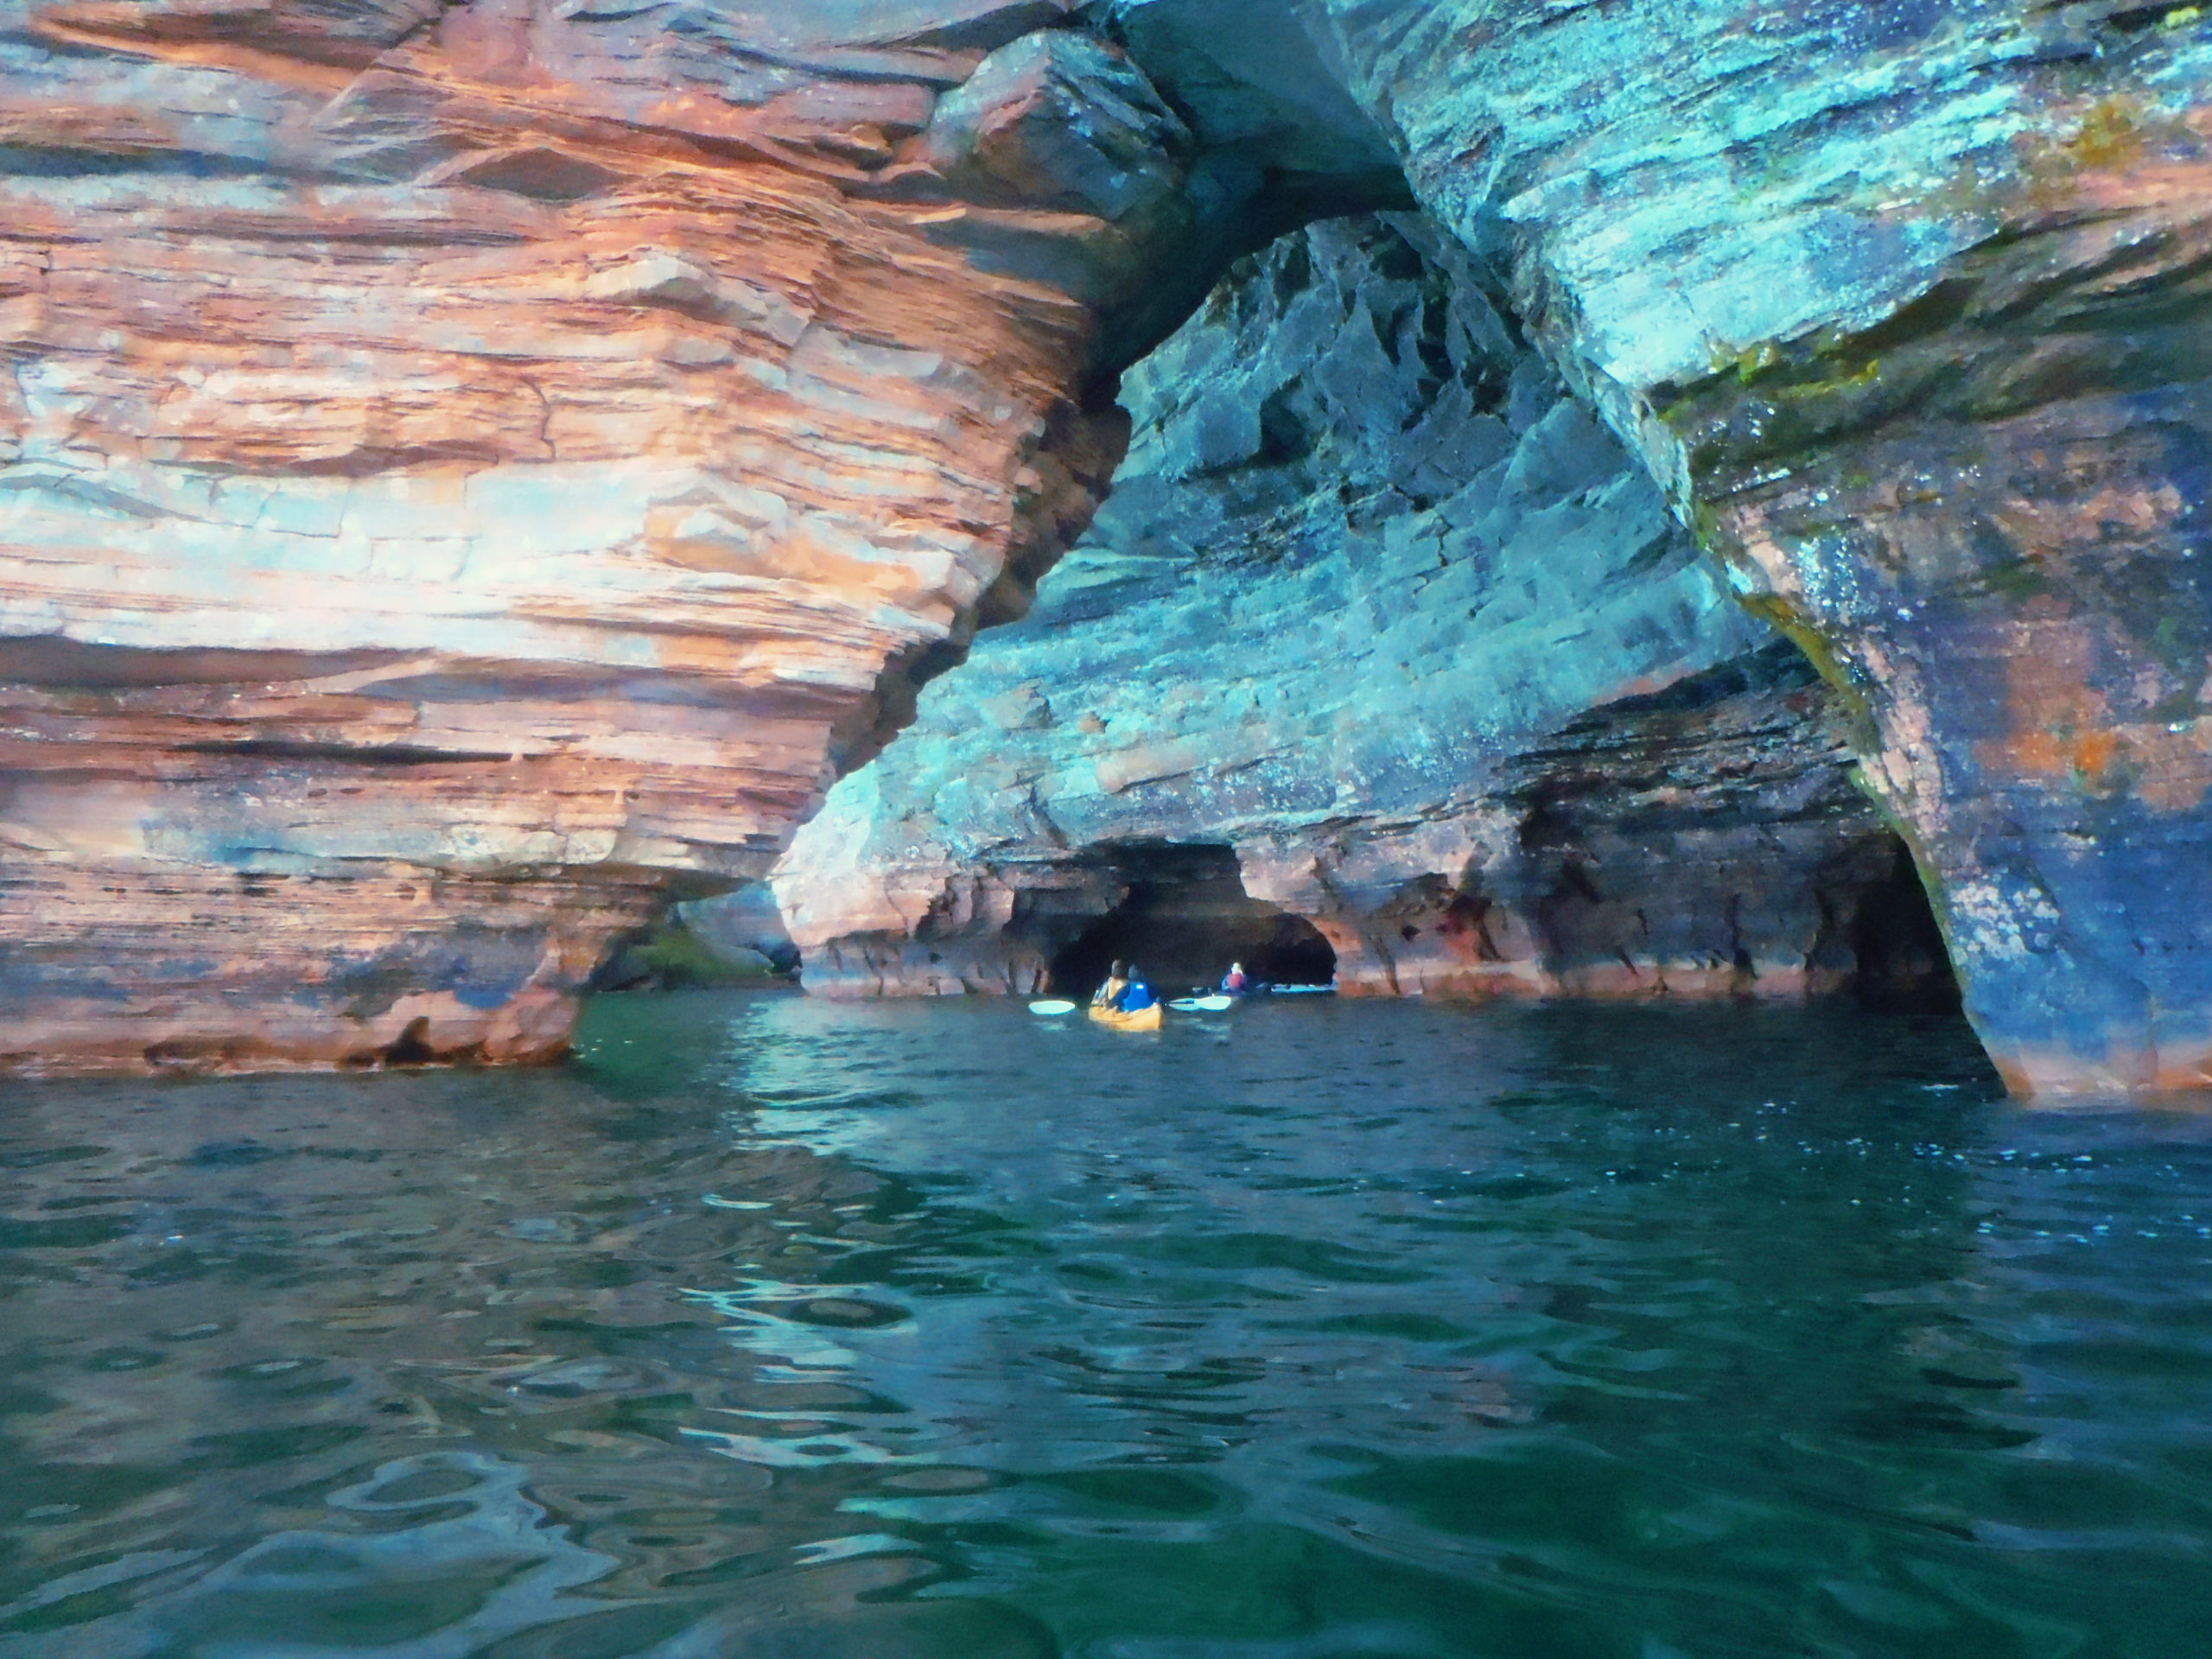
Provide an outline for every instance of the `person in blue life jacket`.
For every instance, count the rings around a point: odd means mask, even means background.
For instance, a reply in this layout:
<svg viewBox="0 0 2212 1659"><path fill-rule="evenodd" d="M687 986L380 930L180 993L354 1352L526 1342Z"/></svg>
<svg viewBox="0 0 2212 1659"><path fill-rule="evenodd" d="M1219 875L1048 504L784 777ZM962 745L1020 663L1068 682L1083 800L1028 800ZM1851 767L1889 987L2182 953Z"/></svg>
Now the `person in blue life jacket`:
<svg viewBox="0 0 2212 1659"><path fill-rule="evenodd" d="M1243 995L1250 989L1250 982L1239 962L1235 962L1220 982L1219 991L1230 995Z"/></svg>
<svg viewBox="0 0 2212 1659"><path fill-rule="evenodd" d="M1158 999L1139 969L1133 965L1128 969L1127 982L1115 1007L1122 1013L1136 1013L1153 1007Z"/></svg>

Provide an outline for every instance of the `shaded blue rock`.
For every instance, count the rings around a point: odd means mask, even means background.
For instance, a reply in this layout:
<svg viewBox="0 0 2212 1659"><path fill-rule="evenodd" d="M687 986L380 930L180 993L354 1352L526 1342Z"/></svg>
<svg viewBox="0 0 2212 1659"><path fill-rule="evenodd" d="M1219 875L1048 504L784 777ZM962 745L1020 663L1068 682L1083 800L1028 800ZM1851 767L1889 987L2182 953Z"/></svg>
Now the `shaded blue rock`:
<svg viewBox="0 0 2212 1659"><path fill-rule="evenodd" d="M762 882L750 884L729 894L678 905L677 919L716 957L739 967L760 966L787 974L797 970L800 956L782 920L771 887Z"/></svg>
<svg viewBox="0 0 2212 1659"><path fill-rule="evenodd" d="M1532 6L1509 0L1253 0L1232 24L1202 0L1110 0L1103 11L1172 101L1236 112L1277 79L1278 37L1294 32L1390 137L1416 195L1465 245L1495 253L1547 354L1639 453L1750 604L1791 630L1847 699L1869 782L1911 843L1963 975L1968 1011L2015 1091L2028 1096L2207 1085L2212 1077L2212 735L2202 701L2212 664L2212 600L2198 575L2212 440L2203 273L2212 257L2212 23L2199 8L2004 0L1974 6L1835 0ZM1267 36L1266 53L1240 56L1234 32Z"/></svg>
<svg viewBox="0 0 2212 1659"><path fill-rule="evenodd" d="M1790 992L1843 983L1856 966L1847 934L1860 893L1894 875L1895 848L1848 779L1834 705L1794 651L1731 601L1634 460L1523 340L1482 269L1417 215L1318 223L1238 266L1192 321L1126 378L1132 450L1090 534L1045 581L1027 620L982 636L968 662L925 691L915 725L875 763L839 785L778 870L777 887L817 991L1029 989L1098 917L1180 879L1219 932L1221 958L1266 945L1282 912L1308 918L1336 946L1343 982L1380 989ZM1225 849L1243 890L1162 873L1159 846Z"/></svg>

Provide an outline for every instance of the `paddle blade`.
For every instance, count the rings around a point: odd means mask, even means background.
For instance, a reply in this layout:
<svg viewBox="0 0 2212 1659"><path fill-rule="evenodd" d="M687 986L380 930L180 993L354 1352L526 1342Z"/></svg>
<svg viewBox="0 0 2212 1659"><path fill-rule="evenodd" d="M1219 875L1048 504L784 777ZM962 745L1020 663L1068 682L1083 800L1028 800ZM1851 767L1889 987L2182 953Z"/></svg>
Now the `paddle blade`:
<svg viewBox="0 0 2212 1659"><path fill-rule="evenodd" d="M1039 1000L1029 1003L1029 1011L1033 1014L1043 1016L1062 1015L1075 1011L1077 1006L1073 1001L1058 1000Z"/></svg>

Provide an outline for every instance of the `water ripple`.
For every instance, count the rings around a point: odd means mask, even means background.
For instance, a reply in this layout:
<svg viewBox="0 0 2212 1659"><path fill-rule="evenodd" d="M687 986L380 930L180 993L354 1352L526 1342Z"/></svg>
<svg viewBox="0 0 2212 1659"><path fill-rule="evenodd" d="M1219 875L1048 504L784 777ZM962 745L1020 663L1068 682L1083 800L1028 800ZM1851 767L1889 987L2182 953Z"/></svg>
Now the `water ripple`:
<svg viewBox="0 0 2212 1659"><path fill-rule="evenodd" d="M1959 1027L1822 1012L1260 1007L1135 1045L987 1004L846 1007L768 995L608 1000L571 1072L13 1089L0 1190L0 1659L1297 1659L1505 1654L1656 1659L1773 1654L2175 1659L2212 1628L2212 1127L2197 1119L2013 1113Z"/></svg>

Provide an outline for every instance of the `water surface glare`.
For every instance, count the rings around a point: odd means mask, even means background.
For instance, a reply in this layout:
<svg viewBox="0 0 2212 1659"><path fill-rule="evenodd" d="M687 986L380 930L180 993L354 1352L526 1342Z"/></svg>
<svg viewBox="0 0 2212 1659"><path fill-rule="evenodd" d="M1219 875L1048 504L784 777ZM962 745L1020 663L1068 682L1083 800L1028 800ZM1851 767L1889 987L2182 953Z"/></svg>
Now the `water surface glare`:
<svg viewBox="0 0 2212 1659"><path fill-rule="evenodd" d="M2024 1115L2005 1103L1961 1027L1833 1012L1262 1004L1131 1039L988 1002L837 1006L783 995L696 995L598 1002L569 1071L147 1084L10 1084L0 1095L0 1659L1356 1659L2212 1656L2212 1124L2177 1115Z"/></svg>

